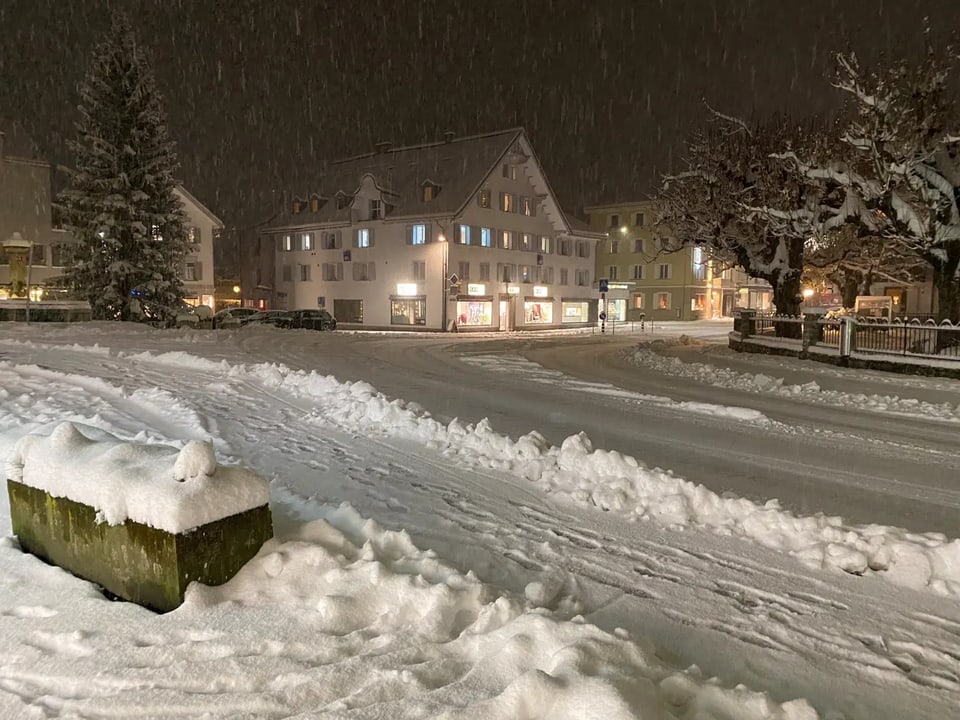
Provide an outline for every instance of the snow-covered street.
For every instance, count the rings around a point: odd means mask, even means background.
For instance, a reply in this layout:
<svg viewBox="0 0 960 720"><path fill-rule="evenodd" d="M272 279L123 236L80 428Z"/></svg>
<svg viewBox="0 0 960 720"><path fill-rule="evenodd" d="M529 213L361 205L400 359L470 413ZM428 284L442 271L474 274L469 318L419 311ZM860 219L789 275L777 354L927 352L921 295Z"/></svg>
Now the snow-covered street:
<svg viewBox="0 0 960 720"><path fill-rule="evenodd" d="M242 462L269 479L276 537L233 581L220 588L192 587L183 608L164 616L105 599L94 587L20 553L12 536L0 541L0 715L12 717L247 716L579 718L856 719L949 718L960 702L960 538L960 382L849 371L779 358L731 356L722 346L669 343L650 349L651 333L508 338L328 333L258 329L214 332L164 331L128 325L24 326L0 327L0 452L5 458L18 438L68 420L99 427L122 437L175 444L212 439L222 462ZM661 337L691 331L714 339L727 329L705 324L661 328ZM0 535L11 533L4 495Z"/></svg>

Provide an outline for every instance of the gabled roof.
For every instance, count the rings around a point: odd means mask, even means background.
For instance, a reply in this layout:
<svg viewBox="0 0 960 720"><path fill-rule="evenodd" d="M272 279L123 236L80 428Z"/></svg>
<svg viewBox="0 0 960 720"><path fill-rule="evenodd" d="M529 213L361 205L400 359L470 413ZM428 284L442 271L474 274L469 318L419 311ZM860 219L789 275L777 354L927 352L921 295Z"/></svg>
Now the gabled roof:
<svg viewBox="0 0 960 720"><path fill-rule="evenodd" d="M505 154L524 133L520 127L502 131L375 152L331 163L326 168L318 194L328 199L317 213L311 213L308 207L300 213L293 213L290 204L282 209L274 223L276 227L292 227L309 224L349 224L352 219L350 206L338 209L333 199L339 192L354 195L363 176L369 174L373 176L378 187L390 196L386 200L392 205L387 219L456 215L466 204ZM424 201L422 189L426 180L440 187L435 199Z"/></svg>
<svg viewBox="0 0 960 720"><path fill-rule="evenodd" d="M178 192L183 195L186 200L194 205L204 214L217 226L221 229L225 227L224 223L217 216L181 185L177 185L175 189Z"/></svg>

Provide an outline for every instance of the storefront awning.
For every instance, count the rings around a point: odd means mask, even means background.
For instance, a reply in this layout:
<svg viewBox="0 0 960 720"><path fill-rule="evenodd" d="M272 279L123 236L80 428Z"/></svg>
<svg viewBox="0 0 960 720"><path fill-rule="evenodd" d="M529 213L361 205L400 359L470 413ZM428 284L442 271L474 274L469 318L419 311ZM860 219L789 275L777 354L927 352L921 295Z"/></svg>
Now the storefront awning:
<svg viewBox="0 0 960 720"><path fill-rule="evenodd" d="M524 298L525 302L529 302L550 303L554 302L554 298L552 297L525 296Z"/></svg>

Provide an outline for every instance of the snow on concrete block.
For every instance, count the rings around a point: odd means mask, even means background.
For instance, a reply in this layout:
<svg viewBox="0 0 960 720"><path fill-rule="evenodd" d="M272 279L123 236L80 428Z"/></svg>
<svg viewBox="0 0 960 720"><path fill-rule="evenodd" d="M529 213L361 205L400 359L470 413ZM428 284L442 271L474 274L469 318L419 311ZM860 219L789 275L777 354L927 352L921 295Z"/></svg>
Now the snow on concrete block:
<svg viewBox="0 0 960 720"><path fill-rule="evenodd" d="M20 440L6 466L12 525L23 549L100 585L117 596L163 612L181 605L187 585L194 580L213 586L227 582L272 535L268 482L245 468L218 465L211 443L189 442L182 450L164 445L129 443L95 429L63 422L49 436L29 435Z"/></svg>

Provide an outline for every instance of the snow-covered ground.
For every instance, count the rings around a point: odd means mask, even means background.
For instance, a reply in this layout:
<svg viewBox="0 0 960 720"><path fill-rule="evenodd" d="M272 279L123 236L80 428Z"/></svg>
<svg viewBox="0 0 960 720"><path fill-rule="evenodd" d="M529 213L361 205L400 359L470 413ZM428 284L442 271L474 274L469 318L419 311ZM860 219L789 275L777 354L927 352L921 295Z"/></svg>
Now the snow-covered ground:
<svg viewBox="0 0 960 720"><path fill-rule="evenodd" d="M679 718L816 718L856 718L947 717L960 699L960 613L956 601L960 546L943 535L850 524L832 516L800 517L777 506L719 495L623 453L595 447L582 435L554 445L541 433L506 436L493 423L447 420L413 403L385 397L367 382L349 382L274 362L280 354L296 359L370 348L363 339L294 332L172 332L96 325L68 327L0 328L0 450L5 456L21 436L71 419L129 438L174 444L212 440L222 462L243 462L270 479L277 538L224 588L193 587L183 608L164 616L105 600L94 588L18 552L11 538L0 549L0 632L8 649L0 663L0 709L14 715L284 717L302 712L341 717ZM747 406L683 401L597 382L574 382L522 360L473 354L465 357L478 372L540 375L539 383L571 385L573 391L720 422L766 428L781 422ZM8 511L0 509L0 533L9 533ZM261 358L267 343L277 354Z"/></svg>

